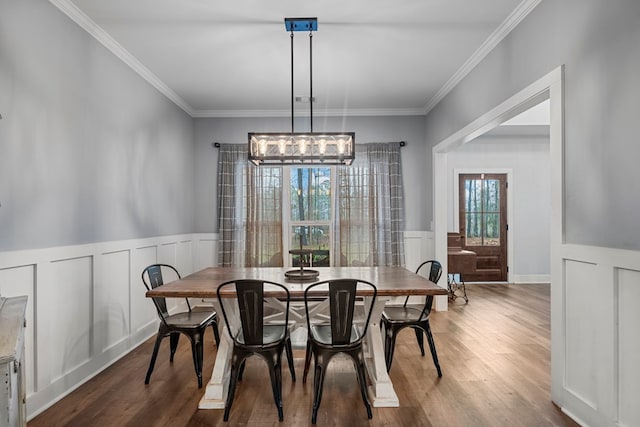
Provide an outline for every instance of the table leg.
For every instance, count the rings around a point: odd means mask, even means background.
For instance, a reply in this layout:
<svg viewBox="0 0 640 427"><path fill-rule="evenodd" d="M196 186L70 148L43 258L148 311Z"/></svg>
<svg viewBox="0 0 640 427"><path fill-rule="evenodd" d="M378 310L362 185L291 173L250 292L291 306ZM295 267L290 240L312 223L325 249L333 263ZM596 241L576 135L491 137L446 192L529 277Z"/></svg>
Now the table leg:
<svg viewBox="0 0 640 427"><path fill-rule="evenodd" d="M386 369L386 365L384 353L384 343L380 329L380 321L383 309L389 297L377 297L373 309L365 343L365 354L367 370L371 384L368 389L370 398L374 407L399 407L399 402L398 398Z"/></svg>
<svg viewBox="0 0 640 427"><path fill-rule="evenodd" d="M228 390L229 381L231 366L230 368L233 344L226 330L226 326L224 323L224 317L221 315L222 311L218 300L214 298L213 304L217 313L219 313L218 318L220 333L220 344L218 348L211 378L207 384L205 389L205 393L199 403L199 409L224 409Z"/></svg>

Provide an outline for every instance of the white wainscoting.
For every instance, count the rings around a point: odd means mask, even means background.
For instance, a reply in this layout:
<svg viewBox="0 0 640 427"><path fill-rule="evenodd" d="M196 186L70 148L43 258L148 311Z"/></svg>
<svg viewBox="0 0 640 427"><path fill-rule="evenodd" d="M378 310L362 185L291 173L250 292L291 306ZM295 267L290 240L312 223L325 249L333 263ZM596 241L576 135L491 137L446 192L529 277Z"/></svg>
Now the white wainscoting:
<svg viewBox="0 0 640 427"><path fill-rule="evenodd" d="M625 427L640 426L640 406L638 400L640 393L640 366L638 359L640 346L640 252L568 244L561 246L562 269L560 281L552 292L552 298L562 299L564 294L561 319L552 320L552 334L559 334L559 348L554 348L552 358L558 381L562 386L558 402L564 410L585 426L608 426Z"/></svg>
<svg viewBox="0 0 640 427"><path fill-rule="evenodd" d="M123 241L0 253L0 294L4 297L28 295L26 345L27 417L30 419L129 352L156 332L158 323L154 307L144 296L145 292L140 276L143 268L150 264L158 262L174 265L184 275L217 264L217 234L185 234Z"/></svg>
<svg viewBox="0 0 640 427"><path fill-rule="evenodd" d="M406 268L413 271L423 262L434 258L434 239L433 232L429 231L404 231L404 241L405 263Z"/></svg>
<svg viewBox="0 0 640 427"><path fill-rule="evenodd" d="M434 233L431 231L404 231L404 238L405 265L408 270L415 271L420 264L425 261L435 259L435 250ZM448 308L447 296L436 296L434 300L435 301L434 308L437 311L446 311ZM447 288L447 279L444 273L439 282L439 286Z"/></svg>
<svg viewBox="0 0 640 427"><path fill-rule="evenodd" d="M27 410L30 419L129 352L156 332L157 320L153 307L145 297L139 274L146 265L156 262L165 262L176 266L183 275L217 263L217 234L189 234L182 235L54 248L0 253L0 296L28 295L26 344ZM559 344L552 353L554 376L560 375L561 389L555 391L556 402L569 414L586 426L640 426L640 406L636 403L640 392L640 365L636 362L640 349L640 309L640 252L576 245L562 245L560 252L562 260L562 275L552 286L552 303L563 300L560 319L552 319L552 333ZM433 232L405 232L406 267L412 270L422 261L433 257Z"/></svg>

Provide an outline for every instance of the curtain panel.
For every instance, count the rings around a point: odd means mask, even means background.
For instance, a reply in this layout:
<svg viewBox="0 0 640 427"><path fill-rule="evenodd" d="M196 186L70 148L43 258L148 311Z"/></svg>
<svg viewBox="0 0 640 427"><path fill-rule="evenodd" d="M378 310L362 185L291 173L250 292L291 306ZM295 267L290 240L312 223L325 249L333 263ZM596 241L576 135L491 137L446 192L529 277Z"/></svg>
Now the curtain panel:
<svg viewBox="0 0 640 427"><path fill-rule="evenodd" d="M282 191L283 187L281 167L257 167L248 162L248 151L246 145L221 144L218 159L218 210L220 243L219 266L253 267L258 266L282 266Z"/></svg>
<svg viewBox="0 0 640 427"><path fill-rule="evenodd" d="M334 243L335 249L339 255L340 265L383 266L404 265L403 235L404 225L404 197L400 151L400 143L370 143L356 145L356 154L354 163L350 166L342 166L338 168L338 193L336 233L338 237Z"/></svg>
<svg viewBox="0 0 640 427"><path fill-rule="evenodd" d="M243 169L242 164L247 162L241 160L247 158L248 154L246 146L226 144L221 144L218 155L218 202L219 236L220 247L219 254L219 266L244 266L244 255L245 229L241 214L243 207L243 200L242 193L238 194L236 190L242 186L243 180Z"/></svg>

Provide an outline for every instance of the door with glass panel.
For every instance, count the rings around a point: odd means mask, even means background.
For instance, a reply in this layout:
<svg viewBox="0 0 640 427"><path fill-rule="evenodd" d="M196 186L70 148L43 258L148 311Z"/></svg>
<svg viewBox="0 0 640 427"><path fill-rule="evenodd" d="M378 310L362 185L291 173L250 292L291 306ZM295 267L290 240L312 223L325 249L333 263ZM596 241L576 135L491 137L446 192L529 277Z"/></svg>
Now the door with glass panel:
<svg viewBox="0 0 640 427"><path fill-rule="evenodd" d="M290 167L289 171L289 195L290 206L288 222L288 240L287 245L288 249L304 249L311 250L311 264L317 267L330 266L332 257L331 253L333 232L332 227L332 167ZM289 261L286 265L299 266L300 258L296 255L289 255Z"/></svg>
<svg viewBox="0 0 640 427"><path fill-rule="evenodd" d="M459 174L459 219L462 248L476 253L477 264L475 273L465 273L464 280L468 282L479 281L506 281L508 272L507 253L507 183L506 174Z"/></svg>

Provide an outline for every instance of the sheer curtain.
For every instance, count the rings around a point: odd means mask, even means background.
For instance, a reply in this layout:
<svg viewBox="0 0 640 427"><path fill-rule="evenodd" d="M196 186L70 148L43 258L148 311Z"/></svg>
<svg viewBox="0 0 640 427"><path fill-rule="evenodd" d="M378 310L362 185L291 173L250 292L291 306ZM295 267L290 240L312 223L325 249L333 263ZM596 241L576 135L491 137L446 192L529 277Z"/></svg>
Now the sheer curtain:
<svg viewBox="0 0 640 427"><path fill-rule="evenodd" d="M219 266L256 267L254 266L283 266L282 247L282 167L257 167L249 163L246 145L221 144L219 151L218 170L218 202L220 243Z"/></svg>
<svg viewBox="0 0 640 427"><path fill-rule="evenodd" d="M354 265L377 266L404 265L403 235L404 225L404 194L403 190L399 143L372 143L368 144L356 144L356 154L354 163L350 166L337 167L337 185L338 197L334 244L340 265Z"/></svg>

